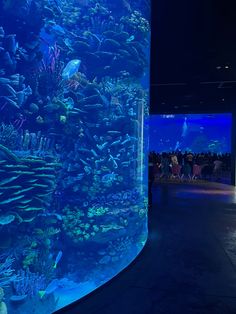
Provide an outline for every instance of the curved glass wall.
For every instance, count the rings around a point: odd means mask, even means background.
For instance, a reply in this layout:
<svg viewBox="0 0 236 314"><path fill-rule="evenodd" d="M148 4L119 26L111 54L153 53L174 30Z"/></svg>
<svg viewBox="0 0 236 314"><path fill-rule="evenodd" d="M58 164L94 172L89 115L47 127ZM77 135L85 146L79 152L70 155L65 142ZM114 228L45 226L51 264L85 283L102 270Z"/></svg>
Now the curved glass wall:
<svg viewBox="0 0 236 314"><path fill-rule="evenodd" d="M48 314L80 298L106 282L123 269L134 259L144 246L147 236L147 172L143 120L148 111L149 65L149 51L150 33L148 0L124 0L65 0L21 1L0 1L0 196L0 313L21 314Z"/></svg>

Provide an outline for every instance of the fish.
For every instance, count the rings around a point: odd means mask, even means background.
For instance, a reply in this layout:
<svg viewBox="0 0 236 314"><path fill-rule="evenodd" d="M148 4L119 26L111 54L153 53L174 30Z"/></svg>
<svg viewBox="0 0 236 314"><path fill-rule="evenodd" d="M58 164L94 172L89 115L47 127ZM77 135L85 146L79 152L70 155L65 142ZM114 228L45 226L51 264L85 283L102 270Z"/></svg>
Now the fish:
<svg viewBox="0 0 236 314"><path fill-rule="evenodd" d="M96 144L96 145L99 150L103 150L108 144L108 142L103 143L102 145Z"/></svg>
<svg viewBox="0 0 236 314"><path fill-rule="evenodd" d="M78 151L80 152L89 153L90 155L91 151L90 150L82 147L83 148L79 148Z"/></svg>
<svg viewBox="0 0 236 314"><path fill-rule="evenodd" d="M19 178L19 174L18 176L16 176L4 179L1 181L0 182L0 186L2 186L10 183L15 180Z"/></svg>
<svg viewBox="0 0 236 314"><path fill-rule="evenodd" d="M131 139L129 138L125 140L121 143L123 145L131 141Z"/></svg>
<svg viewBox="0 0 236 314"><path fill-rule="evenodd" d="M58 35L65 35L65 30L60 25L56 24L51 27L51 28L54 33Z"/></svg>
<svg viewBox="0 0 236 314"><path fill-rule="evenodd" d="M130 161L126 161L121 163L122 165L122 166L126 167L130 165Z"/></svg>
<svg viewBox="0 0 236 314"><path fill-rule="evenodd" d="M45 294L50 294L54 292L59 286L59 280L57 279L53 279L46 288L45 290L41 290L38 292L41 299L43 298Z"/></svg>
<svg viewBox="0 0 236 314"><path fill-rule="evenodd" d="M43 210L43 208L41 207L28 207L28 205L25 209L25 211L36 211Z"/></svg>
<svg viewBox="0 0 236 314"><path fill-rule="evenodd" d="M69 61L63 70L62 74L62 78L65 80L67 80L71 78L79 69L80 68L81 60L77 59L76 59Z"/></svg>
<svg viewBox="0 0 236 314"><path fill-rule="evenodd" d="M58 220L62 221L63 220L61 215L56 213L45 213L37 215L40 216L44 217L49 216L55 216L57 219Z"/></svg>
<svg viewBox="0 0 236 314"><path fill-rule="evenodd" d="M76 178L76 180L82 180L84 176L84 173L79 173Z"/></svg>
<svg viewBox="0 0 236 314"><path fill-rule="evenodd" d="M124 153L126 150L127 149L123 148L119 150L120 153Z"/></svg>
<svg viewBox="0 0 236 314"><path fill-rule="evenodd" d="M11 198L5 200L0 202L0 205L3 205L8 204L12 202L16 202L15 201L20 199L24 197L24 195L21 195Z"/></svg>
<svg viewBox="0 0 236 314"><path fill-rule="evenodd" d="M104 106L101 104L87 104L89 105L84 105L85 108L90 109L102 108Z"/></svg>
<svg viewBox="0 0 236 314"><path fill-rule="evenodd" d="M121 134L121 132L120 131L116 131L110 130L111 131L107 131L107 133L112 134Z"/></svg>
<svg viewBox="0 0 236 314"><path fill-rule="evenodd" d="M119 145L121 141L122 140L119 140L115 141L112 143L111 142L111 146Z"/></svg>
<svg viewBox="0 0 236 314"><path fill-rule="evenodd" d="M11 214L5 216L3 215L1 215L0 218L0 225L5 225L9 224L15 220L15 216Z"/></svg>
<svg viewBox="0 0 236 314"><path fill-rule="evenodd" d="M56 269L58 263L61 259L63 254L62 251L59 251L56 257L56 258L53 268Z"/></svg>
<svg viewBox="0 0 236 314"><path fill-rule="evenodd" d="M22 189L18 191L13 193L13 195L15 195L22 194L22 193L30 191L31 190L35 188L33 187L27 187L29 188Z"/></svg>
<svg viewBox="0 0 236 314"><path fill-rule="evenodd" d="M85 166L84 169L86 174L91 174L92 172L92 168L88 166Z"/></svg>
<svg viewBox="0 0 236 314"><path fill-rule="evenodd" d="M132 42L135 38L135 37L136 36L132 35L125 41L128 43Z"/></svg>
<svg viewBox="0 0 236 314"><path fill-rule="evenodd" d="M88 166L90 165L85 161L82 159L79 160L85 165Z"/></svg>
<svg viewBox="0 0 236 314"><path fill-rule="evenodd" d="M91 149L92 154L96 157L98 157L98 154L94 151L96 150Z"/></svg>
<svg viewBox="0 0 236 314"><path fill-rule="evenodd" d="M117 173L116 175L113 171L112 173L104 175L103 177L102 175L102 182L105 182L103 183L107 182L111 182L115 180L117 175Z"/></svg>

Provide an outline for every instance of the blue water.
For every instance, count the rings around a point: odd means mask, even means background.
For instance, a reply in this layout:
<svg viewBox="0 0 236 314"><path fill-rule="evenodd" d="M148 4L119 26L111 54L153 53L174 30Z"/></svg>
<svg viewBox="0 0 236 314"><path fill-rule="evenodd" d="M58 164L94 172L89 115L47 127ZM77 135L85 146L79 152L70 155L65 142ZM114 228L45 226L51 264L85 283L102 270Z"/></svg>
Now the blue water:
<svg viewBox="0 0 236 314"><path fill-rule="evenodd" d="M196 114L174 115L168 114L170 115L151 115L146 122L150 130L150 151L163 152L169 152L179 150L183 152L187 151L191 151L196 153L205 152L219 153L219 154L231 152L231 131L232 125L231 121L232 119L231 114Z"/></svg>
<svg viewBox="0 0 236 314"><path fill-rule="evenodd" d="M0 2L0 305L6 307L9 314L48 314L84 296L109 280L123 269L137 256L144 246L147 236L147 126L143 122L148 113L149 85L149 49L150 33L149 16L150 10L148 1L69 0L51 1L12 0Z"/></svg>

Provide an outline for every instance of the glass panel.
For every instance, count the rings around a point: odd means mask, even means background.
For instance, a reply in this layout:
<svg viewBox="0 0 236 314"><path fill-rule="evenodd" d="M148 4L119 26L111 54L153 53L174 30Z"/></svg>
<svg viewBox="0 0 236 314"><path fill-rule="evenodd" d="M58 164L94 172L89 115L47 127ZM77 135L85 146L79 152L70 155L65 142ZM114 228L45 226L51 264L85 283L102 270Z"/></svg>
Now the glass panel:
<svg viewBox="0 0 236 314"><path fill-rule="evenodd" d="M149 117L150 135L150 157L154 160L156 165L155 170L155 176L156 180L192 180L206 180L219 182L227 184L231 184L232 168L231 162L232 122L232 114L228 113L206 114L184 114L152 115Z"/></svg>
<svg viewBox="0 0 236 314"><path fill-rule="evenodd" d="M127 266L141 251L147 239L147 161L144 118L148 113L149 89L149 46L150 42L149 1L99 0L14 1L0 2L0 197L0 311L17 314L48 314L80 298L105 283Z"/></svg>

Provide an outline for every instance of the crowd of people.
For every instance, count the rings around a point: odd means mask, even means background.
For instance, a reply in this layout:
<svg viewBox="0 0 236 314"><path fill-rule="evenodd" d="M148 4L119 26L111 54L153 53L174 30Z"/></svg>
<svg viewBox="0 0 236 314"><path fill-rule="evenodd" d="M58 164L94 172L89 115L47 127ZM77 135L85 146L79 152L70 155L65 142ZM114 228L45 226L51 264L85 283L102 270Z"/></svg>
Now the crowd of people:
<svg viewBox="0 0 236 314"><path fill-rule="evenodd" d="M149 177L153 177L153 180L164 179L194 180L199 179L209 180L216 181L222 181L226 176L230 176L231 160L231 155L228 153L222 154L208 153L176 152L166 152L160 153L154 152L150 152L149 157Z"/></svg>

